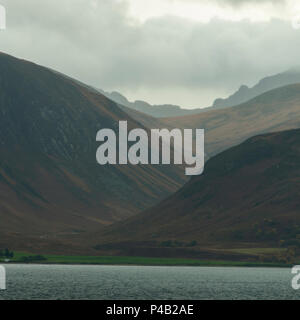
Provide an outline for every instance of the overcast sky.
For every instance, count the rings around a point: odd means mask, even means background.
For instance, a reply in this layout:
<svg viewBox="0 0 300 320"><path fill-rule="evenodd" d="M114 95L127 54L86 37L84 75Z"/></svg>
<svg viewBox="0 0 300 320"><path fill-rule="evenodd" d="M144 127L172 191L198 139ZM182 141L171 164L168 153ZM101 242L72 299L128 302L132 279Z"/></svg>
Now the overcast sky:
<svg viewBox="0 0 300 320"><path fill-rule="evenodd" d="M242 84L253 85L262 77L283 71L293 66L299 65L300 47L300 29L293 28L292 21L300 16L300 0L294 0L121 0L0 0L7 10L7 29L0 32L0 50L58 70L96 87L109 91L116 90L126 95L130 100L141 99L155 104L169 103L178 104L184 107L204 107L210 105L215 98L227 96L236 90Z"/></svg>

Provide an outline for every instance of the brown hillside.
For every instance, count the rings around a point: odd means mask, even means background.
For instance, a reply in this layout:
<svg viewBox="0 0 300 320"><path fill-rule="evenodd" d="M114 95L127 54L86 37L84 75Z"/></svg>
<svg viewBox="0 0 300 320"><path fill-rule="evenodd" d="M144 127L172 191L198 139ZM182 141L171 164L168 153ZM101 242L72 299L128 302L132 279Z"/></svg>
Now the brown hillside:
<svg viewBox="0 0 300 320"><path fill-rule="evenodd" d="M114 103L102 95L75 81L41 66L0 53L0 222L0 238L10 239L10 235L18 235L19 240L29 235L45 239L58 238L67 234L79 234L98 229L105 225L134 214L156 203L178 189L186 179L181 168L172 166L101 166L96 163L96 151L99 145L96 141L96 132L102 128L117 128L119 120L127 120L129 129L143 126L131 118Z"/></svg>
<svg viewBox="0 0 300 320"><path fill-rule="evenodd" d="M208 161L203 175L194 178L179 191L157 206L127 220L110 227L102 234L94 235L94 243L98 243L98 248L121 248L127 243L126 248L135 246L154 247L158 248L172 242L175 247L195 243L199 249L208 247L212 248L255 247L276 247L294 244L299 245L300 219L300 129L278 133L268 134L255 137L214 157Z"/></svg>
<svg viewBox="0 0 300 320"><path fill-rule="evenodd" d="M251 137L260 134L300 128L300 84L294 84L269 91L253 99L246 103L233 107L220 110L209 111L194 115L164 119L159 119L169 126L183 128L194 128L205 129L206 153L210 156L214 155L242 142Z"/></svg>

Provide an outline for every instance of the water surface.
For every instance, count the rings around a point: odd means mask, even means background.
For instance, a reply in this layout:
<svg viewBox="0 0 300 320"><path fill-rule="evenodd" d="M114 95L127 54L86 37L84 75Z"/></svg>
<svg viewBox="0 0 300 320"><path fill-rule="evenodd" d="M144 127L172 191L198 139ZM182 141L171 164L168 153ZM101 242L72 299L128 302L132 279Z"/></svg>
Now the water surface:
<svg viewBox="0 0 300 320"><path fill-rule="evenodd" d="M112 299L165 299L169 300L176 299L190 299L195 300L206 299L300 299L300 290L296 291L291 286L292 275L290 269L274 268L250 268L228 267L162 267L140 266L83 266L61 265L12 265L6 265L7 279L7 291L0 291L0 299L99 299L103 300Z"/></svg>

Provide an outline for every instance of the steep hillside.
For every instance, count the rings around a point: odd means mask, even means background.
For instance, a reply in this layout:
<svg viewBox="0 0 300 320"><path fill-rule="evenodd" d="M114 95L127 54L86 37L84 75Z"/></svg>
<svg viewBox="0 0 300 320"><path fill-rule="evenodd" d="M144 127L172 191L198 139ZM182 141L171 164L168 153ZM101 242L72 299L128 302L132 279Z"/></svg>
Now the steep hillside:
<svg viewBox="0 0 300 320"><path fill-rule="evenodd" d="M167 126L183 128L205 128L205 133L206 153L210 156L214 155L240 143L250 137L264 133L300 128L300 83L276 89L263 94L246 103L233 107L220 110L210 111L197 115L171 118L165 119L161 119Z"/></svg>
<svg viewBox="0 0 300 320"><path fill-rule="evenodd" d="M0 213L0 238L10 239L10 235L19 235L19 240L28 235L34 235L44 238L57 238L65 234L79 234L91 230L98 230L101 226L129 216L156 203L179 188L186 179L181 168L170 166L101 166L96 163L95 155L99 144L96 140L96 132L102 128L117 128L119 120L127 120L129 129L143 126L131 118L114 103L102 95L69 78L35 64L0 53Z"/></svg>

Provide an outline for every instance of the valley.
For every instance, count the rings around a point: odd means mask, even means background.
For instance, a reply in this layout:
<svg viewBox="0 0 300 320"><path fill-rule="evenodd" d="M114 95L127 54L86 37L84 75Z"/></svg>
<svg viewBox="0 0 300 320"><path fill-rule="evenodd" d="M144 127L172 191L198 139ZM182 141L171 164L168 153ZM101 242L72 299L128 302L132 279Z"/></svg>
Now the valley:
<svg viewBox="0 0 300 320"><path fill-rule="evenodd" d="M0 120L0 191L0 247L11 247L15 250L41 254L105 256L121 256L192 259L210 261L229 261L287 263L298 257L300 222L297 214L299 206L299 132L300 122L300 84L291 84L268 91L240 105L178 117L158 119L113 102L90 87L52 70L1 53L0 58L1 81ZM152 129L205 129L205 152L208 160L203 174L190 179L184 175L184 166L168 165L98 165L95 157L97 148L96 133L103 128L115 130L120 122L127 121L129 131L139 128L149 135ZM147 147L147 153L151 155L151 142ZM122 138L116 136L116 144Z"/></svg>

